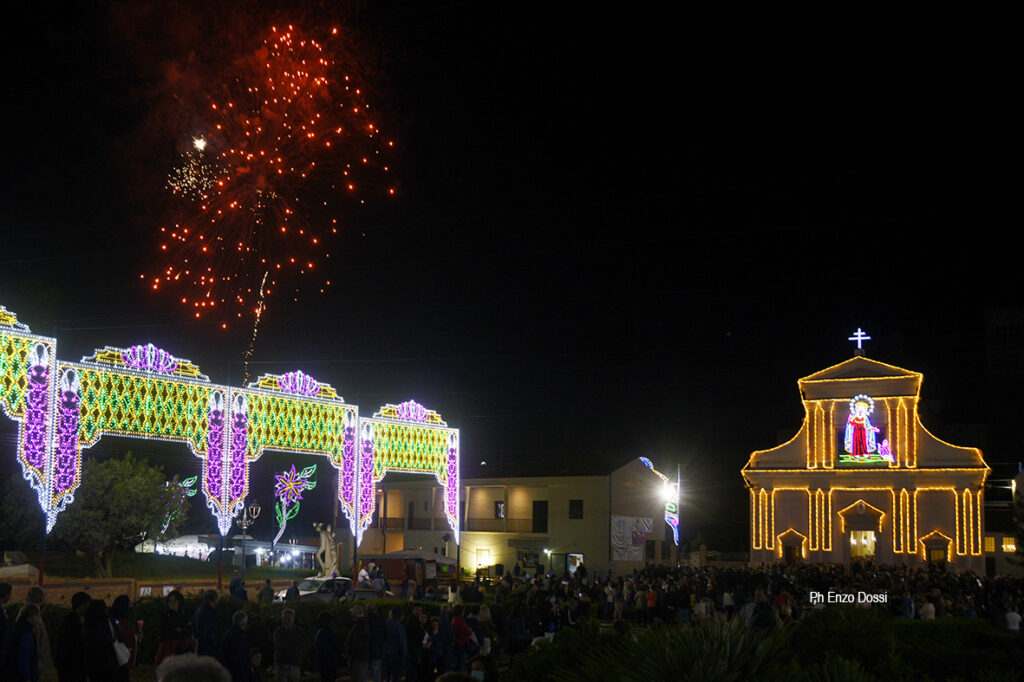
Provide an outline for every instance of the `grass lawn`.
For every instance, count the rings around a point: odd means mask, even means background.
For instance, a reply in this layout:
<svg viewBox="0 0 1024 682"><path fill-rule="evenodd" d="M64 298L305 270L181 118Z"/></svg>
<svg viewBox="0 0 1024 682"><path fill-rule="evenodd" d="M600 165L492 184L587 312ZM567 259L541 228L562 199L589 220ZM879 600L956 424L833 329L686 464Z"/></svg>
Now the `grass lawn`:
<svg viewBox="0 0 1024 682"><path fill-rule="evenodd" d="M202 562L194 559L129 552L122 552L115 555L112 566L114 578L130 578L142 580L165 580L174 581L216 579L218 572L218 564ZM58 552L47 552L45 560L45 579L74 579L95 577L87 558L70 551ZM277 579L298 579L314 574L312 570L300 570L267 566L255 567L246 568L246 579L249 584L266 578ZM39 554L30 552L25 554L29 563L38 566ZM223 575L230 577L234 571L234 567L226 562Z"/></svg>

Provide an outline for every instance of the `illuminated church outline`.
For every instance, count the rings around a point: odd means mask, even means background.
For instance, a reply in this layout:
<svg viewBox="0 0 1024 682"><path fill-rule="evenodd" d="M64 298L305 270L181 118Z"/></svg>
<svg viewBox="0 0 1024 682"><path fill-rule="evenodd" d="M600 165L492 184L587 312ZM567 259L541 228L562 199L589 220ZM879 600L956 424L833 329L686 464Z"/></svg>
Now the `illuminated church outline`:
<svg viewBox="0 0 1024 682"><path fill-rule="evenodd" d="M806 417L794 438L776 447L753 452L742 472L750 497L751 564L798 559L819 563L844 563L867 558L881 564L911 564L929 561L948 562L959 569L983 570L984 484L990 471L978 448L952 445L931 434L920 421L918 410L923 374L873 360L859 355L798 380Z"/></svg>

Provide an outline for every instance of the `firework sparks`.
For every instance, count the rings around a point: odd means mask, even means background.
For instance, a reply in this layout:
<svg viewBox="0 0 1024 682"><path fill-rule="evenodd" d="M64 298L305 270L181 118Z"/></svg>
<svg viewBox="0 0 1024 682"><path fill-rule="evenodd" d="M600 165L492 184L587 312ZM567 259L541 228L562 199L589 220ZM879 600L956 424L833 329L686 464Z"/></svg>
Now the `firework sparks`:
<svg viewBox="0 0 1024 682"><path fill-rule="evenodd" d="M226 168L209 158L203 153L207 142L201 138L196 138L193 142L193 148L187 151L181 155L182 165L174 168L168 178L167 186L173 194L195 201L200 200L208 196L220 178L226 175Z"/></svg>
<svg viewBox="0 0 1024 682"><path fill-rule="evenodd" d="M339 207L364 202L372 193L391 197L395 192L384 180L389 169L383 157L393 143L382 137L356 77L332 56L331 42L340 40L335 30L325 43L301 35L293 26L272 29L256 51L235 63L206 103L205 133L196 139L168 180L170 190L183 200L178 221L161 229L162 265L157 273L144 276L154 291L174 287L180 301L198 317L213 315L226 319L254 316L253 344L268 298L279 289L297 286L302 277L316 277L322 291L329 286L324 265L332 257L326 246L339 229Z"/></svg>

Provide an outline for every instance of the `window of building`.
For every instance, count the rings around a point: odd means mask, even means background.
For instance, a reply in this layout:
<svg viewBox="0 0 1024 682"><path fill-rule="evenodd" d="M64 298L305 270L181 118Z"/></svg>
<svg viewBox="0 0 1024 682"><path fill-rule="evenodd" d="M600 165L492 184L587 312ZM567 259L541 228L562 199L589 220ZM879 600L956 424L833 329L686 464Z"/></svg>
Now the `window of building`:
<svg viewBox="0 0 1024 682"><path fill-rule="evenodd" d="M478 568L485 567L490 565L490 549L476 549L476 562Z"/></svg>
<svg viewBox="0 0 1024 682"><path fill-rule="evenodd" d="M1002 548L1004 553L1012 553L1016 552L1015 539L1014 537L1003 537Z"/></svg>
<svg viewBox="0 0 1024 682"><path fill-rule="evenodd" d="M991 536L984 537L984 551L987 553L995 553L995 538Z"/></svg>
<svg viewBox="0 0 1024 682"><path fill-rule="evenodd" d="M583 519L583 499L569 499L569 519Z"/></svg>
<svg viewBox="0 0 1024 682"><path fill-rule="evenodd" d="M494 502L494 519L505 519L505 502L503 501L499 500Z"/></svg>

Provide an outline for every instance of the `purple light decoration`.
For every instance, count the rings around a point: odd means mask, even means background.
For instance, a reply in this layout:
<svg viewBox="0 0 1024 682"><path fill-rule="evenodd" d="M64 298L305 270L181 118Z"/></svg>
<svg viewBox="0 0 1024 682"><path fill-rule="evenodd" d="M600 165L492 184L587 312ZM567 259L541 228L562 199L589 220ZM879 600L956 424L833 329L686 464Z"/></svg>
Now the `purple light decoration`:
<svg viewBox="0 0 1024 682"><path fill-rule="evenodd" d="M213 391L210 397L208 418L206 486L207 495L209 500L216 501L217 506L222 507L223 479L224 413L224 394L220 391Z"/></svg>
<svg viewBox="0 0 1024 682"><path fill-rule="evenodd" d="M244 497L246 485L247 463L246 457L248 429L247 401L244 394L235 394L233 397L230 471L229 476L229 504Z"/></svg>
<svg viewBox="0 0 1024 682"><path fill-rule="evenodd" d="M357 542L361 540L363 530L369 525L375 505L373 474L374 450L374 436L372 424L364 424L362 428L362 450L359 468L359 489L358 493L359 509L359 517Z"/></svg>
<svg viewBox="0 0 1024 682"><path fill-rule="evenodd" d="M317 395L320 391L320 384L314 378L299 371L293 371L280 376L278 382L281 389L288 392L312 396Z"/></svg>
<svg viewBox="0 0 1024 682"><path fill-rule="evenodd" d="M175 358L169 353L151 344L133 346L124 350L122 358L126 365L134 369L164 373L171 373L178 369L178 364Z"/></svg>
<svg viewBox="0 0 1024 682"><path fill-rule="evenodd" d="M309 480L316 472L316 464L304 468L301 472L297 472L293 464L288 471L281 474L275 474L275 495L278 501L275 510L279 529L272 543L277 543L283 534L288 520L295 517L298 513L303 491L316 488L316 481Z"/></svg>
<svg viewBox="0 0 1024 682"><path fill-rule="evenodd" d="M447 457L447 467L445 508L449 523L455 535L457 545L459 541L459 472L458 435L452 432L449 436L449 443Z"/></svg>
<svg viewBox="0 0 1024 682"><path fill-rule="evenodd" d="M57 424L57 435L58 439L54 462L53 497L56 498L73 487L79 467L80 455L78 434L80 415L80 384L75 369L64 369L59 382L59 390Z"/></svg>
<svg viewBox="0 0 1024 682"><path fill-rule="evenodd" d="M353 536L357 536L356 529L358 522L354 498L355 484L355 435L356 429L354 415L349 410L344 413L343 428L343 455L341 477L341 499L349 517L351 529Z"/></svg>
<svg viewBox="0 0 1024 682"><path fill-rule="evenodd" d="M302 491L315 486L315 482L311 485L309 479L316 472L316 464L304 469L301 473L297 472L295 466L291 465L290 470L281 474L275 474L275 495L287 508L303 499Z"/></svg>
<svg viewBox="0 0 1024 682"><path fill-rule="evenodd" d="M428 411L424 406L412 400L396 405L396 413L399 419L410 421L417 421L421 422L427 420Z"/></svg>
<svg viewBox="0 0 1024 682"><path fill-rule="evenodd" d="M27 370L25 433L24 453L26 462L41 474L45 463L46 453L46 426L48 407L49 369L49 355L45 345L40 343L34 346L29 355L29 366Z"/></svg>

